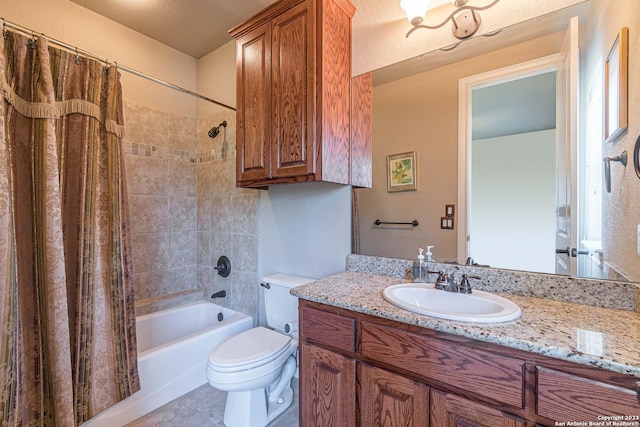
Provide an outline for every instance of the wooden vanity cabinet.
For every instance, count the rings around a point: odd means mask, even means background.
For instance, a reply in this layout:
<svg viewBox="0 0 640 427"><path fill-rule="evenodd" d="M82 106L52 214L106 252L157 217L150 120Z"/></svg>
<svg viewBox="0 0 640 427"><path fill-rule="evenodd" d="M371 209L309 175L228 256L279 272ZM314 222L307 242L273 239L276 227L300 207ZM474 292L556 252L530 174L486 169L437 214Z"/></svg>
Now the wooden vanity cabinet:
<svg viewBox="0 0 640 427"><path fill-rule="evenodd" d="M458 336L452 335L304 300L299 300L300 346L300 425L305 426L373 426L488 427L553 426L576 422L597 422L601 416L626 415L630 421L640 414L640 406L635 391L637 378Z"/></svg>
<svg viewBox="0 0 640 427"><path fill-rule="evenodd" d="M347 0L281 0L230 31L237 44L237 167L236 172L237 186L263 188L271 184L292 182L321 181L349 184L351 172L351 141L350 128L351 106L351 20L356 8Z"/></svg>

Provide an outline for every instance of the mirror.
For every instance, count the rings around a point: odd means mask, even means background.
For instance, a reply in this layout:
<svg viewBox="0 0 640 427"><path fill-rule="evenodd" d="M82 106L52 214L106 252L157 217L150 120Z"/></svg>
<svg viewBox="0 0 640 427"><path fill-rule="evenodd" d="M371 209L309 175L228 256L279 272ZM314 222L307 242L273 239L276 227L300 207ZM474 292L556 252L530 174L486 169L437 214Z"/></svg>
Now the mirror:
<svg viewBox="0 0 640 427"><path fill-rule="evenodd" d="M433 245L434 261L466 263L458 254L459 212L454 212L458 207L458 104L460 79L559 53L571 16L578 16L581 30L581 53L583 60L588 48L585 43L585 30L590 3L585 2L504 29L490 37L477 37L461 42L446 49L431 52L373 72L373 189L358 189L358 235L361 254L414 260L419 249ZM417 187L416 191L388 192L387 187L387 157L416 151ZM639 280L627 271L622 275L612 267L622 264L613 255L590 249L583 264L594 268L585 267L574 273L580 276L619 280ZM497 209L493 214L496 221L509 220L509 213ZM473 253L474 263L483 264L483 254ZM605 213L602 233L606 234L609 223ZM601 157L589 166L602 168ZM582 210L590 196L580 196ZM585 101L581 101L582 118L587 112ZM601 179L591 191L602 191ZM454 213L450 223L447 218L452 204ZM501 250L514 252L513 248L508 246ZM491 267L506 268L492 263ZM380 225L373 224L377 220L383 221ZM416 219L418 226L410 224ZM408 224L383 224L403 222ZM443 227L452 224L453 229Z"/></svg>

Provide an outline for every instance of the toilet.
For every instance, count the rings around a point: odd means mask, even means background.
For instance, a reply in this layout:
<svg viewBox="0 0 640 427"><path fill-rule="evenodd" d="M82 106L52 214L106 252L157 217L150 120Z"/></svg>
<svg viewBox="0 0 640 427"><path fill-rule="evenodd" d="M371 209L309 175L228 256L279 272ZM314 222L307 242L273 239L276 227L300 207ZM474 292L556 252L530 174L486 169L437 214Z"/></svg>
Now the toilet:
<svg viewBox="0 0 640 427"><path fill-rule="evenodd" d="M236 335L219 344L209 354L206 373L209 384L217 389L228 392L224 415L224 424L228 427L252 427L265 426L290 406L293 400L291 381L297 371L297 342L298 299L290 294L290 289L316 280L279 273L263 277L261 285L264 289L264 298L267 323L270 328L259 326Z"/></svg>

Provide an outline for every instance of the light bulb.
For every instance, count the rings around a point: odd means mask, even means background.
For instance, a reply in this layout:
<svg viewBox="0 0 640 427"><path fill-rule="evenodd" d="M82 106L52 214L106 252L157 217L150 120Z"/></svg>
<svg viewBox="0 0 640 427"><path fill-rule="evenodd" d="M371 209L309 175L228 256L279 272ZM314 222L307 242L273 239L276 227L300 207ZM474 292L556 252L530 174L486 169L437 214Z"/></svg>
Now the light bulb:
<svg viewBox="0 0 640 427"><path fill-rule="evenodd" d="M407 16L408 21L414 26L418 25L422 22L432 0L401 0L400 6L405 12Z"/></svg>

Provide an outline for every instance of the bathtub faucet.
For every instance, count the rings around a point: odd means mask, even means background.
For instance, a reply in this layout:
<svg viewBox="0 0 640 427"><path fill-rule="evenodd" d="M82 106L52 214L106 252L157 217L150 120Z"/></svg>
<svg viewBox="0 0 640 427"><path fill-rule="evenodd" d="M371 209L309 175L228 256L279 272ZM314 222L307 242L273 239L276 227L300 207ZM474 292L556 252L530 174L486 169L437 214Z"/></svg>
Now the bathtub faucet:
<svg viewBox="0 0 640 427"><path fill-rule="evenodd" d="M226 297L226 291L224 290L217 292L212 295L211 298L215 299L216 298L221 298Z"/></svg>

